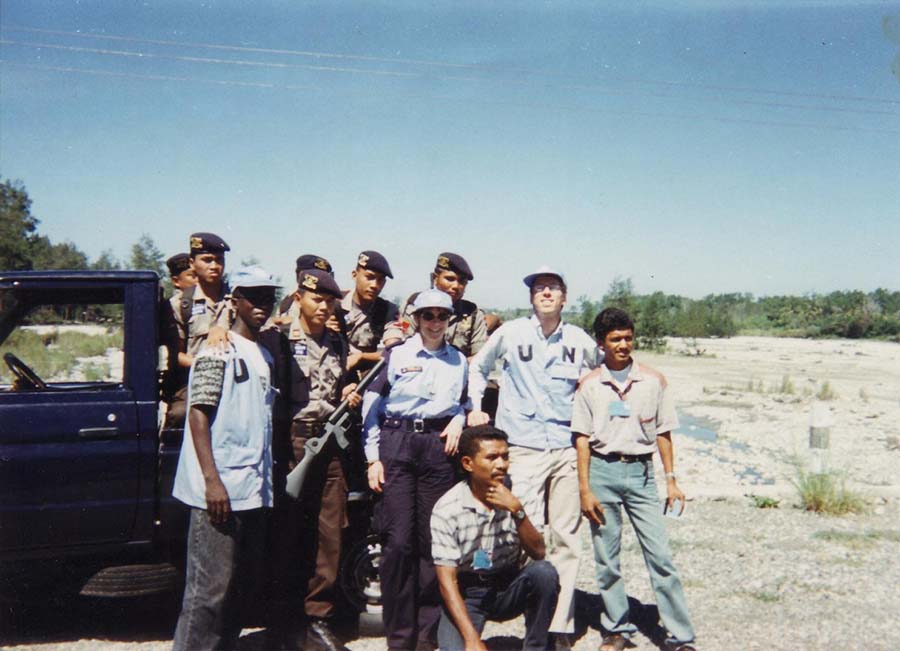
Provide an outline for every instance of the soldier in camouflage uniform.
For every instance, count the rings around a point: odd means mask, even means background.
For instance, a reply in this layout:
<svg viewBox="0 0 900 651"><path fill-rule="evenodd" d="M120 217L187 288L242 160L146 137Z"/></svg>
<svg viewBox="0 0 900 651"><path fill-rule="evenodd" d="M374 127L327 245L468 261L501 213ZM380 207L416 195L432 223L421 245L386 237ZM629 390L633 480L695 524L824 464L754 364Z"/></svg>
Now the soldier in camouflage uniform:
<svg viewBox="0 0 900 651"><path fill-rule="evenodd" d="M177 308L172 306L180 343L178 361L180 367L189 369L196 354L207 337L211 328L215 325L225 331L229 331L234 320L229 290L224 280L225 266L225 253L231 249L222 238L212 233L198 232L190 236L190 255L191 265L197 277L197 285L183 289ZM185 415L186 386L182 386L175 394L167 414L167 427L183 426Z"/></svg>
<svg viewBox="0 0 900 651"><path fill-rule="evenodd" d="M313 647L333 651L342 647L330 630L329 619L334 616L335 584L340 559L342 530L347 525L347 484L342 467L341 450L332 437L310 467L299 501L282 504L275 527L279 548L275 571L276 581L276 606L296 606L296 610L287 614L287 621L280 622L282 636L288 634L295 639L303 619L307 620L307 638ZM345 397L352 393L355 384L349 383L345 369L346 352L341 339L331 335L325 325L342 295L338 286L328 272L318 269L299 271L298 291L293 294L294 306L288 309L289 320L282 318L278 326L289 342L290 364L291 453L288 463L288 470L303 458L306 441L322 434L328 417ZM296 599L301 596L303 600L302 613Z"/></svg>
<svg viewBox="0 0 900 651"><path fill-rule="evenodd" d="M454 253L444 252L438 256L434 270L431 274L431 286L448 294L453 302L453 310L445 336L447 341L458 349L468 358L474 356L487 340L487 330L484 312L473 302L463 299L466 286L474 277L468 264L462 256ZM415 323L412 317L412 306L418 294L413 294L408 298L401 311L402 317L386 328L383 340L386 347L405 340L415 333Z"/></svg>

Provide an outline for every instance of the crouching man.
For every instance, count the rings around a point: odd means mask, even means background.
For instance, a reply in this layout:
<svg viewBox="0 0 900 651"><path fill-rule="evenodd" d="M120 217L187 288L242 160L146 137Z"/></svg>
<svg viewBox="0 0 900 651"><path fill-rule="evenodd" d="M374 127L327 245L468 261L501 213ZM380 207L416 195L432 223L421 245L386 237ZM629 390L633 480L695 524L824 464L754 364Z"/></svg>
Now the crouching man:
<svg viewBox="0 0 900 651"><path fill-rule="evenodd" d="M460 461L469 478L455 485L436 503L431 517L432 553L444 607L438 631L438 641L441 651L486 650L480 634L487 619L501 621L525 614L526 631L523 649L544 651L549 645L549 627L556 605L559 589L558 574L549 562L544 560L545 548L543 539L526 514L520 501L508 487L509 448L506 433L488 424L467 428L462 434L459 444ZM535 561L523 567L519 563L522 550Z"/></svg>

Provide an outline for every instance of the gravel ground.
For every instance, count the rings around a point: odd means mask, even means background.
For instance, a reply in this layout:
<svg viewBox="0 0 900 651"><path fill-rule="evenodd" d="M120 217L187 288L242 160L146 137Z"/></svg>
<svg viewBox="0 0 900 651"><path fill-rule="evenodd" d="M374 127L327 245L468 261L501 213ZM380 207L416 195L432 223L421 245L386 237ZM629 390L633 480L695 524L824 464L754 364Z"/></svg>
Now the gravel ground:
<svg viewBox="0 0 900 651"><path fill-rule="evenodd" d="M689 501L685 517L667 523L679 571L684 583L701 650L722 651L755 649L803 651L830 647L868 651L900 649L900 629L895 623L900 606L900 489L897 471L900 466L900 346L886 342L793 340L756 337L737 337L725 340L670 341L671 354L638 356L667 375L678 406L691 416L706 420L717 434L713 441L676 432L676 468ZM4 649L73 650L169 649L178 607L172 599L159 598L112 602L95 599L47 600L40 606L2 614L0 644ZM867 514L838 517L819 516L797 509L792 479L808 453L809 415L814 396L827 381L836 393L827 403L834 418L829 461L870 504ZM598 611L587 527L580 578L577 651L593 651L599 646ZM640 621L656 622L652 594L636 540L626 527L622 563L629 594L643 607L636 608ZM490 623L485 632L491 649L516 649L520 644L524 626L520 618L503 624ZM380 651L386 647L382 638L357 638L349 632L346 645L353 651ZM248 628L241 642L241 651L263 649L263 631ZM654 650L653 629L644 627L634 640L636 650ZM781 501L780 509L755 509L748 494L764 495ZM781 389L788 379L794 386L790 392Z"/></svg>
<svg viewBox="0 0 900 651"><path fill-rule="evenodd" d="M836 518L810 514L784 503L778 509L757 509L747 499L690 501L685 516L668 527L702 650L762 649L792 651L836 645L841 649L892 650L900 648L900 631L894 622L900 606L900 502L882 499L868 514ZM4 649L63 651L137 649L151 651L169 649L177 606L160 598L119 602L80 599L20 613L3 634ZM588 540L586 536L578 619L580 630L575 649L588 651L599 647L595 588ZM653 600L637 543L628 529L624 542L623 568L631 597L646 606L639 609L643 618L654 621ZM524 625L520 618L503 624L490 623L485 632L491 649L515 649L520 643ZM349 637L347 646L353 651L374 651L386 648L383 639ZM257 629L247 629L242 640L240 651L262 650L263 633ZM650 628L633 639L639 651L656 649Z"/></svg>

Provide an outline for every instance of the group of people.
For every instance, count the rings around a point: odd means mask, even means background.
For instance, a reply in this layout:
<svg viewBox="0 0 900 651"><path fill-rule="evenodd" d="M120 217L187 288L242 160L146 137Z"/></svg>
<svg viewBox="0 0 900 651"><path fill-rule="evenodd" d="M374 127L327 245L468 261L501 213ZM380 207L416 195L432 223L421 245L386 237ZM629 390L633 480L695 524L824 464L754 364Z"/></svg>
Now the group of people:
<svg viewBox="0 0 900 651"><path fill-rule="evenodd" d="M628 514L643 549L670 650L693 651L694 634L665 533L663 510L685 500L675 478L671 432L678 424L663 375L631 358L635 324L615 307L602 310L593 326L594 339L562 318L567 289L563 273L545 266L524 277L534 314L498 326L463 295L474 275L465 259L451 252L439 254L427 288L410 296L401 308L379 296L393 271L379 251L361 251L351 275L352 289L342 293L325 258L308 254L297 258L297 288L276 307L277 282L258 265L241 268L224 281L226 242L212 233L194 233L189 252L168 260L175 292L166 309L173 364L187 373L171 392L167 427L185 426L173 495L191 508L185 596L175 635L175 649L232 648L241 629L240 606L252 600L264 574L272 576L266 598L271 648L342 649L332 629L343 528L346 524L348 483L359 477L380 498L381 582L384 628L388 649L485 649L480 635L487 619L507 619L525 613L525 649L567 648L573 644L575 600L583 521L590 524L601 599L602 651L623 650L634 628L619 565L622 507ZM298 500L284 495L285 475L304 459L307 443L328 432L327 419L340 403L358 411L357 436L345 450L334 435L315 453ZM500 365L499 398L493 423L484 397L490 374ZM666 476L667 498L660 504L653 472L653 451L658 450ZM357 382L383 359L363 394L356 392Z"/></svg>

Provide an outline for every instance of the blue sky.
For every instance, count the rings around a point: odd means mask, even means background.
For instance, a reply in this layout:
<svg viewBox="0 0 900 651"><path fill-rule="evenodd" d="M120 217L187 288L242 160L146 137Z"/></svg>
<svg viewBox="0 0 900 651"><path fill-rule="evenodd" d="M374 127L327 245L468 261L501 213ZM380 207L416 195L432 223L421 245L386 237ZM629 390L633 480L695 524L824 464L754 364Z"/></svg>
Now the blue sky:
<svg viewBox="0 0 900 651"><path fill-rule="evenodd" d="M760 295L897 286L900 234L900 6L879 2L649 2L616 9L595 2L551 3L52 2L4 0L0 14L0 176L24 181L43 232L55 241L72 240L94 258L107 248L121 258L144 231L168 254L185 249L189 232L212 229L231 243L230 265L253 255L290 283L295 256L310 251L330 258L345 286L358 251L373 248L387 255L397 276L385 290L390 297L421 289L440 250L463 253L476 274L467 296L489 307L521 306L528 300L520 278L544 261L568 273L571 300L584 293L598 299L615 276L631 277L640 293L659 290L691 296L737 291Z"/></svg>

